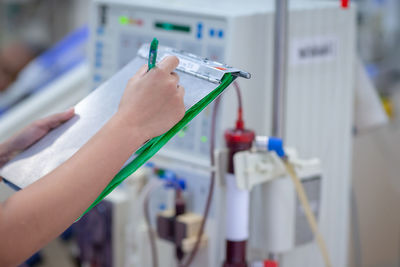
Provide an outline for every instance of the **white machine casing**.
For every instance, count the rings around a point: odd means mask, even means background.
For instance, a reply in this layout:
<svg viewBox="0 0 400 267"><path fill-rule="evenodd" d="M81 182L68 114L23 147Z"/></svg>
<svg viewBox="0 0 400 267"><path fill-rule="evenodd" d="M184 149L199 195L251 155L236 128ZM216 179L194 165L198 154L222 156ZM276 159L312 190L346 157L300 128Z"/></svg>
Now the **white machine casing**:
<svg viewBox="0 0 400 267"><path fill-rule="evenodd" d="M263 192L268 200L263 205L265 214L270 214L264 219L263 230L264 234L263 239L259 239L260 245L257 247L262 247L274 255L281 255L292 250L296 247L304 246L312 242L315 238L305 215L304 208L299 201L293 182L288 176L286 168L283 161L275 152L271 152L264 150L255 150L236 153L234 157L235 175L235 182L241 192L250 191L258 185L264 184ZM322 180L324 176L321 170L321 165L318 159L303 160L298 158L297 152L293 149L285 148L286 155L291 163L296 167L296 172L303 186L314 215L318 221L320 212L321 200L321 188Z"/></svg>
<svg viewBox="0 0 400 267"><path fill-rule="evenodd" d="M296 148L302 158L320 158L324 175L321 192L320 228L326 240L334 266L347 266L350 172L353 101L353 70L355 47L355 8L342 9L338 2L295 1L291 4L289 31L290 35L286 108L286 128L285 145ZM178 1L94 0L91 8L92 16L91 22L92 36L90 53L92 68L93 88L97 87L133 58L142 43L149 42L156 36L161 44L181 49L246 70L252 74L252 79L239 82L242 89L246 127L255 130L258 135L271 135L272 105L274 8L273 1L244 2L204 1ZM188 125L189 126L170 141L153 159L178 173L182 170L186 176L188 168L195 176L209 180L209 146L212 104ZM269 200L267 185L254 188L251 198L251 207L249 252L258 251L254 257L266 257L268 253L262 243L267 237L263 227L269 214L264 204ZM224 129L233 127L236 118L237 100L233 89L223 94L218 117L217 142L219 148L224 147L223 134ZM322 259L315 244L294 249L283 256L283 266L323 266ZM199 257L208 257L208 266L218 266L222 263L224 251L224 233L218 224L209 224L207 228L209 239L208 253L200 252ZM217 211L211 214L211 221L216 220L216 213L223 221L223 195L214 198L214 207ZM200 259L191 266L200 266L204 259ZM223 188L217 188L216 195L224 193ZM175 24L181 31L171 30ZM157 23L166 27L156 27Z"/></svg>

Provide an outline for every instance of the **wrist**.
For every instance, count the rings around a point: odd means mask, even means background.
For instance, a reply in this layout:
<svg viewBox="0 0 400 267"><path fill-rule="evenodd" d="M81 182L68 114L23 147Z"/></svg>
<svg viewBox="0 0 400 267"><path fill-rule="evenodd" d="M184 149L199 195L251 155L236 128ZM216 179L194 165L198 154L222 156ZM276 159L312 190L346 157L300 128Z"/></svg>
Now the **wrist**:
<svg viewBox="0 0 400 267"><path fill-rule="evenodd" d="M110 124L112 128L117 129L118 131L122 136L126 136L126 141L133 144L139 143L142 144L146 142L150 138L146 131L139 123L133 122L133 120L126 117L126 116L123 112L119 111L110 119L109 124Z"/></svg>

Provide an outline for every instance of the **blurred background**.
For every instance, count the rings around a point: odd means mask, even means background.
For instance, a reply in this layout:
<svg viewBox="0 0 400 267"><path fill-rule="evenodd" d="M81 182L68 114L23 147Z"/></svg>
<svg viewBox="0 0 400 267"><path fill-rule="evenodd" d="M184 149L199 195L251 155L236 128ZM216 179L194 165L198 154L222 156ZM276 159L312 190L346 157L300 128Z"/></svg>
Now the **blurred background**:
<svg viewBox="0 0 400 267"><path fill-rule="evenodd" d="M348 150L343 165L334 165L336 169L347 168L351 174L336 187L334 175L328 179L333 182L321 191L323 203L321 207L321 228L336 266L400 267L400 2L396 0L351 0L348 8L340 5L347 1L331 0L291 0L289 19L294 25L289 26L289 52L294 44L300 46L307 42L306 36L319 32L312 42L319 44L337 34L333 42L336 46L333 56L342 56L342 48L347 54L331 66L317 65L305 70L313 59L295 64L289 55L288 94L295 90L293 86L324 88L324 80L352 91L343 102L343 110L349 110L342 118L348 118L351 129L348 141L342 141ZM137 33L119 28L128 23L146 23L146 19L158 16L162 9L165 13L179 11L183 18L174 15L174 22L181 24L185 22L184 15L201 21L220 16L216 23L215 36L226 17L241 16L235 7L248 15L265 5L265 16L272 12L274 5L272 0L255 0L244 3L230 1L226 12L212 11L215 2L194 0L187 1L173 0L146 1L43 0L0 0L0 143L27 124L46 115L61 111L75 104L132 59L141 44L149 41L158 31L148 30ZM142 231L145 224L138 202L142 201L140 192L147 182L134 176L121 189L26 262L23 266L47 267L52 266L150 266L148 242ZM182 49L245 69L249 64L233 54L252 49L252 31L271 30L266 41L258 40L268 53L258 59L268 63L273 54L272 18L268 17L265 21L258 18L256 27L244 20L226 20L228 30L219 34L227 38L227 51L222 51L217 40L208 38L208 48L200 48L203 39L180 45ZM290 256L283 254L282 266L313 266L323 266L315 243L311 248L301 249ZM324 120L326 124L287 126L289 145L297 146L294 135L298 135L297 127L306 134L323 127L334 136L341 122ZM188 178L188 187L193 186L193 193L189 190L186 197L192 202L204 202L208 184L192 185ZM252 111L251 92L247 98L246 83L242 82L245 110L252 126L259 109ZM152 205L163 211L171 199L171 192L159 189L158 196ZM160 34L159 43L175 47L181 35L176 37ZM15 191L3 183L0 186L0 200L4 200ZM302 109L296 106L303 98L287 101L289 115ZM271 83L272 68L265 67L269 73L262 74L264 83ZM159 246L161 254L171 253L171 247L161 242ZM175 262L163 255L162 266L174 266ZM258 253L249 251L249 255L256 255L251 260L267 257L267 252ZM319 110L318 104L311 114L329 114L329 110ZM195 266L215 266L209 258ZM333 12L346 12L346 8L354 11L354 17ZM317 153L305 152L304 156L325 158ZM252 200L253 206L261 207L264 200ZM332 76L331 80L327 78L332 70L344 76ZM198 213L202 212L203 203L192 209ZM300 96L310 94L315 91L299 91ZM208 27L204 35L215 35ZM108 18L118 18L118 22L110 23ZM331 139L323 139L323 143L334 143ZM199 199L190 200L198 191ZM169 20L168 15L161 15L160 19ZM348 77L340 82L335 80L339 78ZM223 249L217 252L223 258ZM214 244L222 244L220 240L216 240ZM102 53L103 61L97 58ZM325 100L316 100L324 105ZM270 99L263 103L269 106ZM259 131L270 131L268 127ZM119 44L111 43L114 38ZM239 46L230 45L235 41ZM341 137L339 132L337 145ZM98 49L104 46L103 52Z"/></svg>

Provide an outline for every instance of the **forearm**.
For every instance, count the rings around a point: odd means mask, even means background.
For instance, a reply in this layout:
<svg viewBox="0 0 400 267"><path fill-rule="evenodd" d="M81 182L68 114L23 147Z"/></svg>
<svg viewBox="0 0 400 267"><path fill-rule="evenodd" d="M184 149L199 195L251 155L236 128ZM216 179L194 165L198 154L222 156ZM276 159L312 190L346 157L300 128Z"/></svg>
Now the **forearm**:
<svg viewBox="0 0 400 267"><path fill-rule="evenodd" d="M37 182L10 197L0 209L0 234L1 238L0 247L0 265L3 266L3 260L5 266L17 264L56 237L78 218L96 198L115 175L129 157L144 141L146 137L140 137L139 129L134 131L131 127L125 127L118 117L114 117L83 147L70 159L58 168Z"/></svg>
<svg viewBox="0 0 400 267"><path fill-rule="evenodd" d="M9 148L8 142L4 142L6 143L0 143L0 168L6 164L10 159L12 154L12 150L11 152Z"/></svg>

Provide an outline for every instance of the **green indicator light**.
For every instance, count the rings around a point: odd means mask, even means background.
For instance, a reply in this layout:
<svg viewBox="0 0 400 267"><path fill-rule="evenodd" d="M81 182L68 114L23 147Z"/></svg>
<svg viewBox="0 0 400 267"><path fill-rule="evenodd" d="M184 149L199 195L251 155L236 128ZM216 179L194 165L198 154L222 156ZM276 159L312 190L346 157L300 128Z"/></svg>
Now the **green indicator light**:
<svg viewBox="0 0 400 267"><path fill-rule="evenodd" d="M183 138L185 136L185 132L181 130L182 131L179 131L177 135L179 136L177 137Z"/></svg>
<svg viewBox="0 0 400 267"><path fill-rule="evenodd" d="M174 28L172 24L168 23L165 23L160 25L163 29L168 30L172 30Z"/></svg>
<svg viewBox="0 0 400 267"><path fill-rule="evenodd" d="M126 16L120 16L119 18L119 22L121 25L125 25L129 23L129 18Z"/></svg>
<svg viewBox="0 0 400 267"><path fill-rule="evenodd" d="M201 139L200 137L201 142L205 143L208 142L208 138L205 136L201 136Z"/></svg>
<svg viewBox="0 0 400 267"><path fill-rule="evenodd" d="M159 29L167 31L174 31L188 33L191 31L191 27L186 25L182 25L174 24L166 22L155 22L154 26Z"/></svg>

